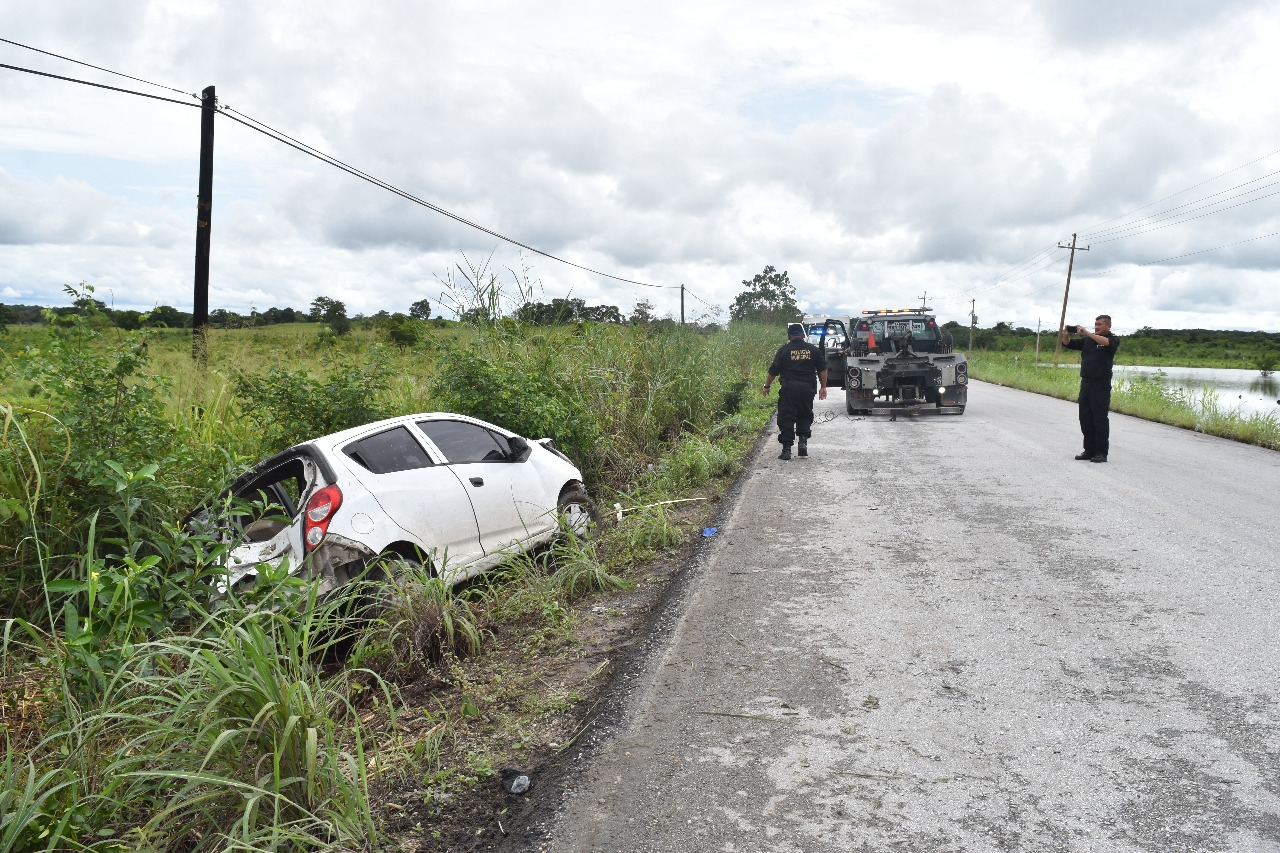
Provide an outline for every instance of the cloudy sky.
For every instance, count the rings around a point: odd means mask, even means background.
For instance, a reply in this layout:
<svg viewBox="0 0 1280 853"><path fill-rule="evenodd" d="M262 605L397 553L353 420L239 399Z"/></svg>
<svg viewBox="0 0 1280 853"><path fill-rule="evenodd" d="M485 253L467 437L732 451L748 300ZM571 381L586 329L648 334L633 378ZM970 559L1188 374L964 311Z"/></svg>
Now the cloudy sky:
<svg viewBox="0 0 1280 853"><path fill-rule="evenodd" d="M1091 251L1077 255L1069 323L1108 311L1121 331L1150 327L1280 328L1280 105L1272 92L1280 74L1280 4L1237 0L1045 0L1034 2L918 0L830 3L442 3L377 0L365 3L112 0L95 3L46 0L0 5L0 36L193 93L216 83L220 101L431 202L529 245L623 278L687 288L702 301L723 308L765 264L788 270L804 307L817 311L907 306L926 293L942 317L966 321L971 297L981 324L1057 325L1068 253L1052 247L1078 233ZM84 280L118 307L191 306L199 110L0 70L0 302L63 304L62 285ZM423 296L439 304L440 278L466 255L505 277L527 264L546 298L567 294L624 308L650 297L660 313L678 313L678 290L630 286L526 253L323 165L221 117L217 120L211 307L306 307L317 294L345 300L351 313L401 309ZM0 62L183 97L0 43ZM690 298L691 317L707 310Z"/></svg>

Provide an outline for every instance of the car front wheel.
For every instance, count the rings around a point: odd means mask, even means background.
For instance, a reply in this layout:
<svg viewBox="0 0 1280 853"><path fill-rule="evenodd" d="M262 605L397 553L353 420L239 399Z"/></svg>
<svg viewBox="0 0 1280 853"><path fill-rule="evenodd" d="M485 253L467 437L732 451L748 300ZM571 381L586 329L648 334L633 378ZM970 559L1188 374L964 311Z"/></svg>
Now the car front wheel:
<svg viewBox="0 0 1280 853"><path fill-rule="evenodd" d="M594 538L597 534L600 522L600 516L592 500L582 487L567 489L560 497L557 504L557 513L561 529L580 539Z"/></svg>

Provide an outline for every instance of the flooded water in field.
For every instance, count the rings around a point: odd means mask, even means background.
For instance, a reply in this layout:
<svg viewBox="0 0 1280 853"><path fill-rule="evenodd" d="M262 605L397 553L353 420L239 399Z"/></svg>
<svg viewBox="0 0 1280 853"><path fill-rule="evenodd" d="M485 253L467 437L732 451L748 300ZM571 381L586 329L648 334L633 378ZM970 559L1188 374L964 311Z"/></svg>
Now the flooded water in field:
<svg viewBox="0 0 1280 853"><path fill-rule="evenodd" d="M1218 405L1223 409L1235 409L1246 415L1256 413L1280 417L1280 374L1264 376L1257 369L1238 369L1117 365L1114 369L1114 381L1119 382L1132 377L1162 375L1169 386L1187 390L1198 398L1206 386L1216 393ZM1051 367L1046 362L1036 366ZM1078 369L1078 365L1063 365Z"/></svg>
<svg viewBox="0 0 1280 853"><path fill-rule="evenodd" d="M1115 373L1117 379L1138 375L1152 376L1162 374L1169 385L1186 389L1197 395L1206 386L1216 391L1219 405L1225 408L1234 408L1246 413L1280 414L1280 376L1262 376L1259 370L1179 367L1116 366Z"/></svg>

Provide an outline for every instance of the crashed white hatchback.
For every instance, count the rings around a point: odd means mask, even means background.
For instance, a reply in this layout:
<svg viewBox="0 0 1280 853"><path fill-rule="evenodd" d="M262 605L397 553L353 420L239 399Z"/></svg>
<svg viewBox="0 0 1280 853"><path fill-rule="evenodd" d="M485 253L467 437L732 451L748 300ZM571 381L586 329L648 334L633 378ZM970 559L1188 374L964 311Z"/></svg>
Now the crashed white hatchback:
<svg viewBox="0 0 1280 853"><path fill-rule="evenodd" d="M305 442L265 460L237 479L225 492L257 509L233 518L245 542L230 553L226 583L233 587L256 582L259 565L278 566L287 557L291 572L306 570L322 594L360 575L378 556L396 556L425 564L455 583L498 563L513 550L545 544L559 532L561 521L578 535L587 533L595 514L578 468L546 438L532 442L492 424L458 414L426 413L388 419ZM192 518L208 517L204 510Z"/></svg>

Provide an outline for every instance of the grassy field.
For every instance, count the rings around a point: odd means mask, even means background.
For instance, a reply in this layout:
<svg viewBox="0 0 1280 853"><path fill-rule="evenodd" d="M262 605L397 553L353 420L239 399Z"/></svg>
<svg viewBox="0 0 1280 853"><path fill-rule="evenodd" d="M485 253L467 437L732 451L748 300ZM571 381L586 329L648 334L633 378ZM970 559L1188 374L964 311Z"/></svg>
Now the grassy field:
<svg viewBox="0 0 1280 853"><path fill-rule="evenodd" d="M1118 380L1113 389L1111 407L1114 411L1273 449L1280 449L1280 419L1274 414L1243 414L1222 404L1209 388L1198 394L1167 385L1157 377L1135 377ZM1079 391L1079 366L1057 368L1039 367L1024 353L994 352L975 352L970 354L970 372L973 377L985 381L1074 401ZM1078 366L1078 353L1070 353L1075 357L1073 364Z"/></svg>
<svg viewBox="0 0 1280 853"><path fill-rule="evenodd" d="M3 668L0 672L0 852L43 849L142 850L294 850L391 848L403 834L446 850L467 797L506 763L535 767L572 743L581 703L608 675L607 651L613 634L659 597L673 565L668 555L689 543L770 416L772 402L752 394L778 341L777 331L745 326L711 334L663 326L579 325L546 329L502 321L482 327L424 325L419 343L400 349L372 329L335 337L308 323L210 333L208 370L193 367L188 332L125 333L83 314L48 328L14 328L7 334L0 392L0 541ZM551 436L580 465L599 504L624 510L593 542L568 539L549 551L521 556L461 589L407 568L377 619L350 620L368 590L315 602L309 584L281 573L243 598L215 604L211 589L229 544L184 528L180 519L248 465L298 440L393 414L432 410L463 411L532 437Z"/></svg>

